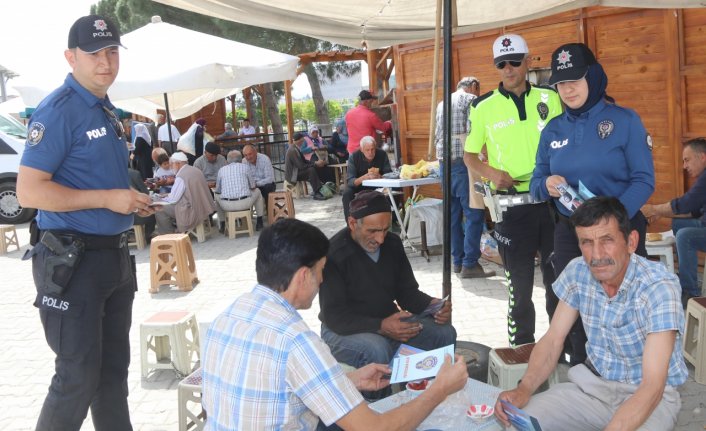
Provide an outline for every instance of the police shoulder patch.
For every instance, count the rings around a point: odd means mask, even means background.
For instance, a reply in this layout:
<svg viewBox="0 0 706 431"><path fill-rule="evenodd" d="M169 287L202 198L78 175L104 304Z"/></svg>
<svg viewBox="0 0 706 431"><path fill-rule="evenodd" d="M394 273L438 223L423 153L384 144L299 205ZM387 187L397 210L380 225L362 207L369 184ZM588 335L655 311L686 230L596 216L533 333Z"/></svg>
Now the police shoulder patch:
<svg viewBox="0 0 706 431"><path fill-rule="evenodd" d="M45 131L45 126L41 123L35 122L31 124L28 133L27 143L29 146L33 146L39 143L42 139Z"/></svg>
<svg viewBox="0 0 706 431"><path fill-rule="evenodd" d="M648 133L646 137L646 143L650 151L654 150L653 149L653 140L650 134Z"/></svg>

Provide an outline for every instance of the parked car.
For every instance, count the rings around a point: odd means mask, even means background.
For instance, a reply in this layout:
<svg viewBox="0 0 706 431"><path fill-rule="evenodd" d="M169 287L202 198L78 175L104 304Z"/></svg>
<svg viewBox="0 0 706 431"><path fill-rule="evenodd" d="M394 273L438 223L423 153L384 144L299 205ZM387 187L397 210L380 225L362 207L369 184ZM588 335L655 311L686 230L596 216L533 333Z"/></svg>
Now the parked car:
<svg viewBox="0 0 706 431"><path fill-rule="evenodd" d="M16 120L8 115L0 113L0 224L15 224L27 222L34 216L36 210L21 207L17 198L16 189L17 176L25 141L27 137L26 127Z"/></svg>

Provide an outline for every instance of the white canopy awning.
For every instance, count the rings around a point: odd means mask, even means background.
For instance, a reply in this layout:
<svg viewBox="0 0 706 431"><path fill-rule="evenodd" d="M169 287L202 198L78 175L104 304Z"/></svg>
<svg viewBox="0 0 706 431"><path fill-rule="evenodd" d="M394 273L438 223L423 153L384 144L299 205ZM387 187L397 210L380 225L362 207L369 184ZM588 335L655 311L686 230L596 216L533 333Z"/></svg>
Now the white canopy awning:
<svg viewBox="0 0 706 431"><path fill-rule="evenodd" d="M210 16L256 26L294 32L360 49L364 41L368 49L379 48L414 41L434 38L436 0L338 0L334 2L313 0L153 0L158 2ZM577 8L602 5L607 6L649 8L681 8L706 6L706 1L702 0L543 0L521 1L473 0L456 0L458 15L458 33L464 33L489 29L531 20Z"/></svg>
<svg viewBox="0 0 706 431"><path fill-rule="evenodd" d="M171 117L177 119L185 117L207 105L252 85L296 79L296 71L299 61L297 57L213 36L162 22L158 17L154 17L153 22L123 36L121 42L128 49L121 53L121 64L118 76L108 93L115 105L127 111L155 119L157 109L165 109L164 94L167 94ZM54 88L46 88L45 82L61 82L62 77L54 80L42 79L39 85L20 81L15 87L28 106L35 106Z"/></svg>

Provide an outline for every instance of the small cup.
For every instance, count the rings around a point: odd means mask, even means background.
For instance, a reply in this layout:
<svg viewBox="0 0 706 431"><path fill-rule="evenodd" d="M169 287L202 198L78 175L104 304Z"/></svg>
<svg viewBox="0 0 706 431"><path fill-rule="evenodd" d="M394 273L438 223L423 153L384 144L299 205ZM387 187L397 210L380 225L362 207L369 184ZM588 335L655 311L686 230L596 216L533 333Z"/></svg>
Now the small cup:
<svg viewBox="0 0 706 431"><path fill-rule="evenodd" d="M423 380L408 382L406 385L406 389L410 397L415 397L421 394L429 385L429 381L425 379Z"/></svg>
<svg viewBox="0 0 706 431"><path fill-rule="evenodd" d="M494 407L486 404L473 404L468 407L466 414L469 418L478 423L483 422L494 415Z"/></svg>

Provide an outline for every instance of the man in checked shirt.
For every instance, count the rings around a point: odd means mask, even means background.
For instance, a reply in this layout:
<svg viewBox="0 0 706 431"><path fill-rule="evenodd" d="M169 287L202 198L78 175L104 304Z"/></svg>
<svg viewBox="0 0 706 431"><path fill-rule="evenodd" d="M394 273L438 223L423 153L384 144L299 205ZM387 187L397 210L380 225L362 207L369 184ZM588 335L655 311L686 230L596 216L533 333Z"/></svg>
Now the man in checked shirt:
<svg viewBox="0 0 706 431"><path fill-rule="evenodd" d="M451 252L453 259L453 271L463 278L481 278L495 276L495 271L485 271L478 262L481 253L480 248L480 240L482 233L485 214L482 197L476 193L470 193L469 182L469 175L464 163L464 145L470 129L469 110L471 103L480 93L480 83L475 77L464 77L457 83L457 90L451 95L452 130L451 155L452 159L451 172L451 184L450 191L446 193L446 198L451 198ZM443 176L445 149L450 145L444 145L443 101L437 105L436 116L435 140L437 156L440 162L441 176Z"/></svg>
<svg viewBox="0 0 706 431"><path fill-rule="evenodd" d="M257 219L255 229L259 231L263 228L264 200L248 167L242 163L242 154L237 150L233 150L228 153L227 158L228 164L219 170L217 176L215 193L219 224L220 224L219 231L223 234L225 227L225 212L242 211L250 209L254 206L257 214Z"/></svg>
<svg viewBox="0 0 706 431"><path fill-rule="evenodd" d="M681 404L678 386L684 383L688 375L681 348L685 324L678 279L662 265L637 255L638 232L631 229L627 210L616 197L596 197L586 201L571 215L570 220L575 229L582 256L572 260L551 286L560 300L548 330L532 351L527 369L516 389L500 393L495 411L496 415L506 426L510 423L500 400L509 402L537 418L543 430L674 430ZM543 393L532 395L553 371L562 352L566 335L580 316L587 335L586 362L572 367L568 373L568 382L554 385Z"/></svg>

